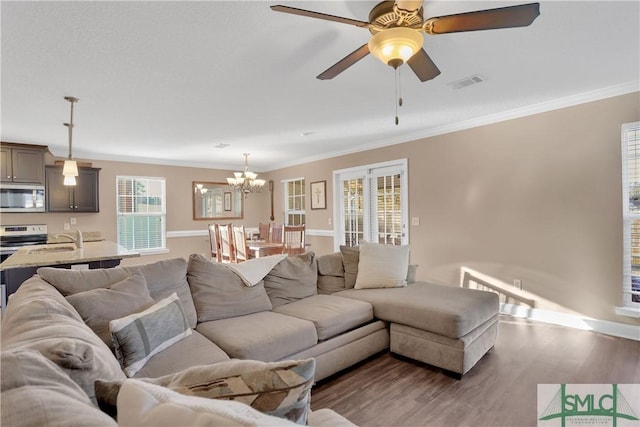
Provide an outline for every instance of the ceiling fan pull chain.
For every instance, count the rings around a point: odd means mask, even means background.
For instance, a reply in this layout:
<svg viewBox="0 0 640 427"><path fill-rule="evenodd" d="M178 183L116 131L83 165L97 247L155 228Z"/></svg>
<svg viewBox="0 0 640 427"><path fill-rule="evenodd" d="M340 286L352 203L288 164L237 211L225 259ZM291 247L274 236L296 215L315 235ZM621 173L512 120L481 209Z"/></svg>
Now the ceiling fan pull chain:
<svg viewBox="0 0 640 427"><path fill-rule="evenodd" d="M399 75L399 67L394 70L395 80L395 97L394 101L395 107L395 122L396 126L399 124L398 107L402 105L402 101L400 84ZM399 100L396 104L395 99Z"/></svg>

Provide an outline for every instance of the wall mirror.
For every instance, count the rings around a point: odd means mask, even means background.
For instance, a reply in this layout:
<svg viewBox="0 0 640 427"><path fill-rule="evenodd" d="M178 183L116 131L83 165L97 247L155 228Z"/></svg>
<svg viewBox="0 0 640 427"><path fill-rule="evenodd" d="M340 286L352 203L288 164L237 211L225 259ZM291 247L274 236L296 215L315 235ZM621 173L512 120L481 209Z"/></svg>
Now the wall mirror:
<svg viewBox="0 0 640 427"><path fill-rule="evenodd" d="M192 184L193 202L193 220L243 219L243 197L241 190L234 190L229 187L228 183L218 182L209 182L195 181Z"/></svg>

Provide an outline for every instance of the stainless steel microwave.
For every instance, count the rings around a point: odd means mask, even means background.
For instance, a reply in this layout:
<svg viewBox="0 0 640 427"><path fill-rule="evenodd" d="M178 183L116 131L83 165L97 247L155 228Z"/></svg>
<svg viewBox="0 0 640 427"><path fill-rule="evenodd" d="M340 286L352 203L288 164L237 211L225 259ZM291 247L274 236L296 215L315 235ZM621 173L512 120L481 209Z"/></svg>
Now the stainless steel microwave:
<svg viewBox="0 0 640 427"><path fill-rule="evenodd" d="M8 184L2 183L0 186L0 211L5 212L45 212L45 187L42 185L18 184Z"/></svg>

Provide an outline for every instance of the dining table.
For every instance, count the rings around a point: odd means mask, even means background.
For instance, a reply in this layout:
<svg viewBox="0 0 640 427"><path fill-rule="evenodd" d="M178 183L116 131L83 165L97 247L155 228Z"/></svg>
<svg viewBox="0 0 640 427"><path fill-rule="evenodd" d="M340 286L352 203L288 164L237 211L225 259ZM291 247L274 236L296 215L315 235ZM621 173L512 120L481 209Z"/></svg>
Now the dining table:
<svg viewBox="0 0 640 427"><path fill-rule="evenodd" d="M263 256L273 255L282 253L283 246L282 242L275 242L260 240L247 240L247 247L251 255L256 258Z"/></svg>

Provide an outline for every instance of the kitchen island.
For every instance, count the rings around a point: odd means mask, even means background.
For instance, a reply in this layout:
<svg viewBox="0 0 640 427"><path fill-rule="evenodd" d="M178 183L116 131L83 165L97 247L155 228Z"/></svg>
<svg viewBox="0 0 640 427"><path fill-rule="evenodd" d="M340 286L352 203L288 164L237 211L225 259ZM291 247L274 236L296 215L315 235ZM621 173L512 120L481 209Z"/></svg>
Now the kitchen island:
<svg viewBox="0 0 640 427"><path fill-rule="evenodd" d="M122 259L141 256L138 252L129 250L112 241L95 241L93 242L85 242L81 248L71 243L50 244L25 246L13 254L0 264L0 271L3 272L7 296L15 292L22 282L35 274L36 270L41 267L47 267L82 269L109 268L119 265Z"/></svg>

